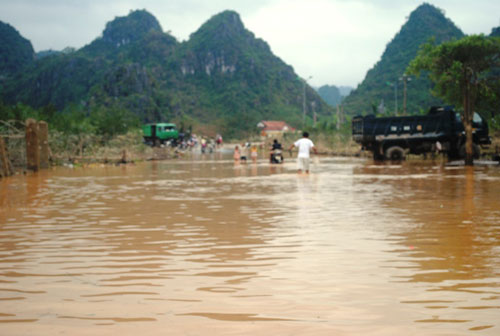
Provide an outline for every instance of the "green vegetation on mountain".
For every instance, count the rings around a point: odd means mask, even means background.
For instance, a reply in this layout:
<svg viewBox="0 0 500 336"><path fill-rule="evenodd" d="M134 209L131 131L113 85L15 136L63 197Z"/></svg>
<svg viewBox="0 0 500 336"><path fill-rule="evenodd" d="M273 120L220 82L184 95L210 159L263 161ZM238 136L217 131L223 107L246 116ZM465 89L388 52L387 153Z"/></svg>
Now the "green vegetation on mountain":
<svg viewBox="0 0 500 336"><path fill-rule="evenodd" d="M453 22L446 18L441 10L429 4L424 3L411 13L407 21L386 48L380 60L366 75L364 81L344 100L345 112L351 115L373 113L381 113L378 107L383 103L385 114L395 115L395 100L398 100L398 115L403 113L404 84L402 80L407 67L417 54L420 46L433 38L438 45L443 42L461 38L465 35ZM415 114L428 109L430 105L442 103L440 99L431 96L431 82L425 75L419 78L412 77L407 83L407 114Z"/></svg>
<svg viewBox="0 0 500 336"><path fill-rule="evenodd" d="M232 11L226 11L214 16L193 33L188 41L180 43L168 33L164 33L156 18L145 10L132 11L128 16L116 18L107 24L102 36L79 50L68 53L55 53L39 59L22 71L6 79L0 88L5 106L20 103L39 109L51 105L62 115L81 115L95 121L98 114L112 113L117 118L144 122L157 121L170 121L194 124L207 131L219 131L230 137L253 132L258 121L264 119L282 119L297 127L302 125L303 82L297 77L292 68L273 55L267 43L257 38L244 27L238 14ZM306 93L308 117L312 115L312 108L319 115L330 115L332 111L311 87L307 87ZM116 111L121 111L118 117Z"/></svg>
<svg viewBox="0 0 500 336"><path fill-rule="evenodd" d="M31 44L31 42L21 36L17 30L8 24L0 22L0 80L5 77L12 75L20 70L27 65L34 61L34 50Z"/></svg>
<svg viewBox="0 0 500 336"><path fill-rule="evenodd" d="M186 112L205 121L214 120L225 129L233 128L244 129L246 125L255 125L261 119L283 119L295 126L300 126L302 121L303 84L297 77L292 68L273 55L268 45L260 39L256 39L252 33L245 29L237 13L229 10L211 18L197 31L191 35L189 41L180 47L176 58L180 63L176 66L182 71L182 81L199 91L195 100ZM307 101L316 103L316 112L326 115L329 111L327 106L311 88L307 87ZM312 108L307 104L307 110Z"/></svg>

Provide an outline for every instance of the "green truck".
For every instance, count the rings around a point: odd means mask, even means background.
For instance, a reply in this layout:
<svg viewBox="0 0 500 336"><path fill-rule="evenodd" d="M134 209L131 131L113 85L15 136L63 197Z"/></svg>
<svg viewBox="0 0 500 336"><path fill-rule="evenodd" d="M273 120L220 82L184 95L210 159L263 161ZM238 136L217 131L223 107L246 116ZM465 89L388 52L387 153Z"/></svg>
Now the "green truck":
<svg viewBox="0 0 500 336"><path fill-rule="evenodd" d="M142 126L143 136L145 143L152 146L157 146L169 143L175 146L179 138L179 132L177 129L175 124L171 123L150 123Z"/></svg>

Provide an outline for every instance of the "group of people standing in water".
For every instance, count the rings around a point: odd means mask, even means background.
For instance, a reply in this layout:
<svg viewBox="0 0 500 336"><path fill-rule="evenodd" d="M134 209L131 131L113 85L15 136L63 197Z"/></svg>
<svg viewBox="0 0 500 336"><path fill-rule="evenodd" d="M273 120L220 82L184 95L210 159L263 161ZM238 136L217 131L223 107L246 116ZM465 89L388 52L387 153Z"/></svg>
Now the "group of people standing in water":
<svg viewBox="0 0 500 336"><path fill-rule="evenodd" d="M250 149L250 157L252 161L252 162L256 163L257 162L258 154L258 150L257 145L248 143L246 143L241 145L241 149L237 144L235 147L233 156L235 161L240 162L247 162L248 156L248 149Z"/></svg>

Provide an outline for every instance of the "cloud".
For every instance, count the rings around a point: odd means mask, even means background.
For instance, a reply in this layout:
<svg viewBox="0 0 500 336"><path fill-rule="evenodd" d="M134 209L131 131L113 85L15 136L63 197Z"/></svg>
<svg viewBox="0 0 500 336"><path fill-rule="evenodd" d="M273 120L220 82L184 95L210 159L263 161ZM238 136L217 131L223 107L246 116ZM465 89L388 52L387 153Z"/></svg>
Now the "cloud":
<svg viewBox="0 0 500 336"><path fill-rule="evenodd" d="M327 83L338 83L356 85L364 76L366 72L380 57L386 45L405 22L403 14L404 8L389 9L375 6L368 2L313 0L307 2L296 0L289 1L275 1L271 4L246 17L245 21L251 31L268 42L275 54L294 65L295 70L303 77L313 76L312 83L316 85ZM387 17L400 17L388 21ZM349 67L349 71L343 70Z"/></svg>

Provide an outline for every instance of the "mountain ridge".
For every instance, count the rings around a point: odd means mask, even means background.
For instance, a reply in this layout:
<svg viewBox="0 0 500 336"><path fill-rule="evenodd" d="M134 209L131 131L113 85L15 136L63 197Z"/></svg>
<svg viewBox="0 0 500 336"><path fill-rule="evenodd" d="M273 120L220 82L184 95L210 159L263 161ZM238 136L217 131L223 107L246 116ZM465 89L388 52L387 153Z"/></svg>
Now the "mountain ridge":
<svg viewBox="0 0 500 336"><path fill-rule="evenodd" d="M237 11L227 10L212 16L190 35L190 39L181 42L163 30L157 19L145 10L136 10L123 17L117 17L106 24L101 35L78 50L69 49L65 52L45 52L18 67L26 70L0 76L1 93L5 102L11 104L21 102L37 108L52 105L62 111L77 109L90 116L94 110L121 109L132 112L143 121L183 121L210 124L231 134L250 130L260 119L283 119L295 127L304 127L303 112L307 115L306 119L311 125L313 113L330 119L334 114L332 106L338 105L339 88L335 87L336 101L327 106L325 95L319 94L295 74L293 67L274 55L266 41L255 37L254 33L246 29ZM394 114L393 102L397 93L399 114L403 109L403 83L400 79L409 63L416 54L420 45L435 36L437 43L464 36L462 31L436 7L425 3L413 11L406 22L387 45L380 59L367 73L364 80L344 101L345 111L349 114L373 113ZM431 83L424 77L407 82L408 113L413 114L427 109L428 105L442 103L430 94ZM491 35L500 34L499 27L492 29ZM18 40L31 43L19 35ZM34 55L32 48L28 55Z"/></svg>
<svg viewBox="0 0 500 336"><path fill-rule="evenodd" d="M13 27L7 23L0 22L0 77L6 77L12 75L21 70L21 69L35 60L35 53L31 42L25 38Z"/></svg>
<svg viewBox="0 0 500 336"><path fill-rule="evenodd" d="M179 42L168 33L164 33L155 17L145 10L131 11L127 17L118 17L107 23L102 35L80 49L70 53L54 53L40 59L3 85L3 99L8 103L22 102L35 107L42 107L50 104L61 110L69 108L83 109L88 115L101 108L132 110L142 121L189 120L203 124L212 123L230 135L243 131L250 131L262 119L284 119L296 127L302 124L303 84L291 67L273 54L268 44L246 29L235 11L225 11L212 17L193 33L188 41ZM306 104L306 111L310 117L313 108L320 115L330 115L332 111L313 89L306 86L306 100L315 104Z"/></svg>
<svg viewBox="0 0 500 336"><path fill-rule="evenodd" d="M358 86L344 101L346 113L353 114L372 113L383 106L385 113L394 114L396 109L395 105L398 101L398 113L402 113L403 91L405 83L401 80L409 63L417 54L420 45L434 38L436 43L440 43L465 36L463 32L449 19L445 17L443 11L428 3L424 3L415 9L410 15L407 21L396 35L387 45L380 59L367 73L363 81ZM418 113L422 110L427 110L429 105L442 103L430 94L431 83L424 75L420 78L411 78L411 82L407 82L407 110L411 113Z"/></svg>

